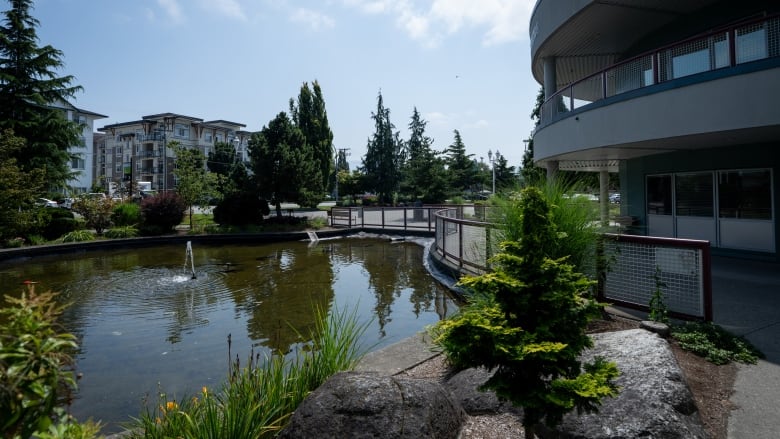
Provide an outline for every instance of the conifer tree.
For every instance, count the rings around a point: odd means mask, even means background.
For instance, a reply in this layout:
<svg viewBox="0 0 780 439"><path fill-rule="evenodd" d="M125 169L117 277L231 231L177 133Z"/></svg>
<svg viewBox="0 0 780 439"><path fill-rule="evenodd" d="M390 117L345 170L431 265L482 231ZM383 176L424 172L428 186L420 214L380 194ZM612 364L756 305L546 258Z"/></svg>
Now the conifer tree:
<svg viewBox="0 0 780 439"><path fill-rule="evenodd" d="M79 86L73 86L74 76L57 76L57 70L63 67L63 53L49 45L38 47L38 39L35 28L40 24L30 13L33 4L32 0L11 0L11 9L7 10L0 31L0 129L12 129L15 135L27 140L25 147L15 153L18 166L26 172L43 168L47 182L51 188L62 187L72 177L69 162L72 157L68 149L79 143L83 128L76 122L66 120L64 112L50 106L63 103L83 89Z"/></svg>
<svg viewBox="0 0 780 439"><path fill-rule="evenodd" d="M466 154L466 148L464 143L458 130L454 130L454 141L445 152L447 155L446 163L449 174L449 179L450 187L459 195L466 191L472 191L477 181L477 168L475 163L472 158L474 154Z"/></svg>
<svg viewBox="0 0 780 439"><path fill-rule="evenodd" d="M601 307L589 294L593 283L567 263L567 257L551 259L560 237L552 218L550 206L538 188L530 187L523 190L520 202L521 220L519 240L502 242L502 251L492 259L495 270L482 276L462 278L461 284L474 291L475 299L452 318L441 321L433 328L435 342L443 347L448 359L457 368L483 367L495 371L482 388L495 391L498 397L523 408L523 423L527 439L533 438L535 426L541 422L551 426L559 423L567 412L575 409L587 412L596 411L602 398L616 395L617 389L612 380L619 374L616 366L601 359L584 365L579 360L581 352L593 343L584 330L589 319L598 315Z"/></svg>
<svg viewBox="0 0 780 439"><path fill-rule="evenodd" d="M409 125L410 137L405 145L407 155L403 170L403 178L400 189L414 201L419 200L428 203L442 202L446 197L446 178L443 160L440 159L432 148L433 139L425 135L426 121L422 119L416 107L415 108Z"/></svg>
<svg viewBox="0 0 780 439"><path fill-rule="evenodd" d="M363 172L366 179L365 183L368 189L376 193L381 203L392 203L393 195L399 190L400 178L400 169L403 162L402 153L402 143L399 137L399 133L394 133L395 126L390 122L390 110L384 107L381 91L377 99L377 112L371 114L375 124L375 132L367 143L367 151L363 161Z"/></svg>
<svg viewBox="0 0 780 439"><path fill-rule="evenodd" d="M323 95L319 84L315 79L310 90L308 82L303 84L299 93L297 104L291 99L290 104L290 111L292 119L297 127L301 130L305 138L307 147L311 149L312 159L314 163L315 172L312 176L312 190L319 193L323 193L333 185L333 159L334 155L333 144L333 134L329 126Z"/></svg>

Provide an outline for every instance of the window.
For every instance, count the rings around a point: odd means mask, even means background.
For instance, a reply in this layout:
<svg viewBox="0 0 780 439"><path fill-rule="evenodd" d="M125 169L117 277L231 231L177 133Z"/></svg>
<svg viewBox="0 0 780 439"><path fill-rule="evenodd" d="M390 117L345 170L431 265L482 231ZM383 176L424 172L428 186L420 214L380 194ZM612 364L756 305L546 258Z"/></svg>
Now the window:
<svg viewBox="0 0 780 439"><path fill-rule="evenodd" d="M677 216L713 217L713 179L711 171L702 173L677 174L675 180L675 184L676 212Z"/></svg>
<svg viewBox="0 0 780 439"><path fill-rule="evenodd" d="M205 139L205 142L210 143L212 142L212 134L208 133L204 135Z"/></svg>
<svg viewBox="0 0 780 439"><path fill-rule="evenodd" d="M176 124L174 130L174 136L180 138L189 138L189 128L187 125L183 124Z"/></svg>
<svg viewBox="0 0 780 439"><path fill-rule="evenodd" d="M657 215L672 215L672 179L671 175L661 175L659 176L647 176L647 213Z"/></svg>
<svg viewBox="0 0 780 439"><path fill-rule="evenodd" d="M751 219L772 220L771 171L767 169L759 170L723 171L718 173L718 192L719 218Z"/></svg>
<svg viewBox="0 0 780 439"><path fill-rule="evenodd" d="M71 168L73 169L84 170L85 168L85 161L83 158L75 157L71 159Z"/></svg>

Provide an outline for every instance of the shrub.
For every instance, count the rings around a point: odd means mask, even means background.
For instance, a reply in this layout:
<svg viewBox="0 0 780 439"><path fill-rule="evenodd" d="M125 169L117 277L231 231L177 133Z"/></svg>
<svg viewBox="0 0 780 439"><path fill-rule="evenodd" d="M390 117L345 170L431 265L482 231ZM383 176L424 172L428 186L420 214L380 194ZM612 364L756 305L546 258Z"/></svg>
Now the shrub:
<svg viewBox="0 0 780 439"><path fill-rule="evenodd" d="M182 222L187 207L181 197L177 194L173 192L164 192L154 196L143 199L141 203L141 210L143 221L143 230L145 234L152 231L156 231L160 234L171 232L176 226Z"/></svg>
<svg viewBox="0 0 780 439"><path fill-rule="evenodd" d="M109 199L104 198L83 196L73 203L72 210L78 213L84 218L87 228L94 229L98 235L102 235L104 230L111 226L111 219L114 203Z"/></svg>
<svg viewBox="0 0 780 439"><path fill-rule="evenodd" d="M78 242L91 241L95 239L94 235L88 230L75 230L77 231L70 232L62 236L60 239L63 243Z"/></svg>
<svg viewBox="0 0 780 439"><path fill-rule="evenodd" d="M135 203L121 203L114 207L111 217L113 224L118 227L127 226L134 226L140 224L141 220L141 210L139 205Z"/></svg>
<svg viewBox="0 0 780 439"><path fill-rule="evenodd" d="M454 317L440 321L432 330L435 343L443 347L445 353L454 366L459 368L482 367L496 370L482 388L494 390L499 397L523 408L523 426L527 437L534 437L533 429L540 421L552 426L560 422L564 414L574 409L589 412L596 411L602 398L615 395L618 390L612 381L618 374L617 366L600 358L589 364L580 364L579 354L593 343L585 332L588 321L599 314L602 307L589 296L593 283L567 263L566 257L552 258L550 254L561 238L553 222L551 208L538 188L531 187L523 191L519 207L523 219L519 231L519 240L502 242L502 252L490 260L496 267L494 271L478 277L465 277L459 282L483 297L465 307Z"/></svg>
<svg viewBox="0 0 780 439"><path fill-rule="evenodd" d="M759 358L764 358L764 355L743 337L735 336L719 326L711 323L691 322L684 325L672 327L672 336L682 348L702 357L715 364L720 365L734 361L749 364L755 364Z"/></svg>
<svg viewBox="0 0 780 439"><path fill-rule="evenodd" d="M122 227L118 227L110 229L104 233L107 238L115 239L138 237L139 231L135 227L129 226Z"/></svg>
<svg viewBox="0 0 780 439"><path fill-rule="evenodd" d="M228 225L239 225L258 224L263 221L263 215L270 215L270 210L267 200L259 198L253 194L245 192L228 194L218 203L214 210L214 221L219 224Z"/></svg>
<svg viewBox="0 0 780 439"><path fill-rule="evenodd" d="M79 222L75 218L72 212L71 212L66 209L45 209L48 211L49 221L43 227L40 234L47 240L54 240L70 232L77 230L79 226Z"/></svg>
<svg viewBox="0 0 780 439"><path fill-rule="evenodd" d="M47 240L43 237L39 235L33 234L32 235L28 235L27 239L30 245L41 245L45 244Z"/></svg>
<svg viewBox="0 0 780 439"><path fill-rule="evenodd" d="M55 408L76 385L73 373L67 369L72 363L70 352L78 347L72 334L60 332L56 320L63 311L63 307L56 304L54 293L36 294L32 284L27 289L19 298L8 296L4 297L10 306L0 308L0 382L0 413L2 413L0 429L5 437L30 437L36 432L48 430L53 423L52 414Z"/></svg>

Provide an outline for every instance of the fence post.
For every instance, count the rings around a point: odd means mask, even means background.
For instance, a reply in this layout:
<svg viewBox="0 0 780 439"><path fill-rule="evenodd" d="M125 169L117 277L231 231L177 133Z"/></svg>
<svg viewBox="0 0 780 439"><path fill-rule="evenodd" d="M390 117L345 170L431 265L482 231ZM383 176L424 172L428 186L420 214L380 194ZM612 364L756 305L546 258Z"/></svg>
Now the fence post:
<svg viewBox="0 0 780 439"><path fill-rule="evenodd" d="M403 219L404 229L406 232L407 228L407 210L404 206L403 211Z"/></svg>

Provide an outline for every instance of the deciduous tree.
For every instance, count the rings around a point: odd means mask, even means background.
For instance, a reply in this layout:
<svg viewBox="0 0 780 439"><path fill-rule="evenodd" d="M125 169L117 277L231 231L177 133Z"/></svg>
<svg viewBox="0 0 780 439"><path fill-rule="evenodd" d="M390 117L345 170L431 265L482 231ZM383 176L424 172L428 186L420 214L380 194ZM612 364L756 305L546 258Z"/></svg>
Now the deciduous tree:
<svg viewBox="0 0 780 439"><path fill-rule="evenodd" d="M167 145L174 150L176 157L176 168L173 172L177 179L176 191L189 210L189 223L191 231L193 226L192 216L193 206L208 204L212 198L218 198L222 195L218 189L220 180L218 174L208 171L205 166L206 158L199 149L183 147L178 141L172 141Z"/></svg>
<svg viewBox="0 0 780 439"><path fill-rule="evenodd" d="M319 83L315 79L310 90L308 83L302 85L297 102L290 100L290 111L291 117L297 127L301 130L308 146L311 150L311 155L315 165L315 172L310 176L315 180L311 184L313 192L319 190L320 194L331 188L334 183L333 164L334 159L333 140L333 134L329 126L325 103ZM315 183L319 183L320 187L316 188Z"/></svg>

